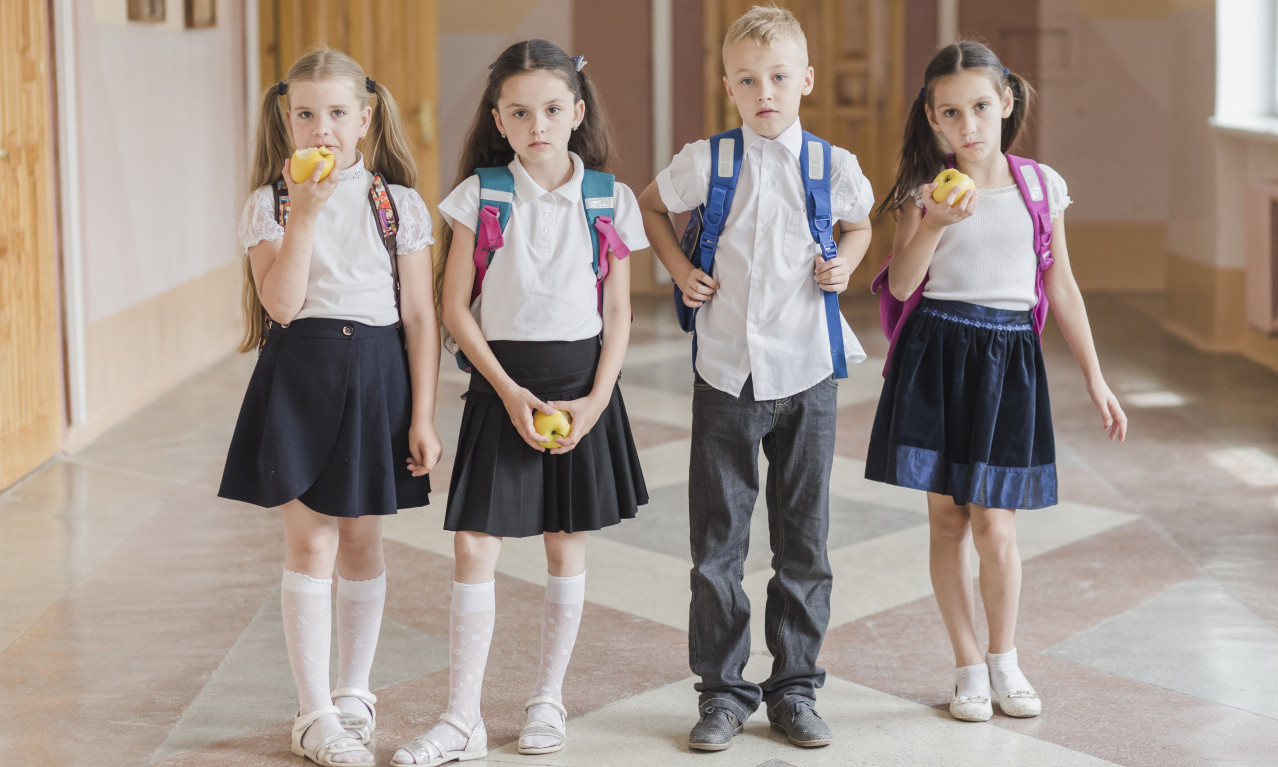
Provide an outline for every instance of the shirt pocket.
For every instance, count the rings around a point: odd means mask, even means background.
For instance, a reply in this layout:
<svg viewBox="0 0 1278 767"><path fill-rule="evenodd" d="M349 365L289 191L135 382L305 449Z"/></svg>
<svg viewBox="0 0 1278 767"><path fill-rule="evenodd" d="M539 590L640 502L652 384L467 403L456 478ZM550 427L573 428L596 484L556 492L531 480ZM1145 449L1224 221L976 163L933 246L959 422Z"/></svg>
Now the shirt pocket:
<svg viewBox="0 0 1278 767"><path fill-rule="evenodd" d="M782 243L783 262L788 270L801 270L810 271L813 260L817 253L805 211L790 211L785 218L785 230Z"/></svg>

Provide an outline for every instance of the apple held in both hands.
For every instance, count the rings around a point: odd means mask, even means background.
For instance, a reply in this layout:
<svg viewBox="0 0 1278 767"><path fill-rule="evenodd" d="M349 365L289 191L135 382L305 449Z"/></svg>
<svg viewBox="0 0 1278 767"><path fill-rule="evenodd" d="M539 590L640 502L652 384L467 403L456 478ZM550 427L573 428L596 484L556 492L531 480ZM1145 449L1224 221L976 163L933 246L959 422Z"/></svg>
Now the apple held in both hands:
<svg viewBox="0 0 1278 767"><path fill-rule="evenodd" d="M292 156L290 167L291 176L294 183L302 183L311 177L317 165L322 165L322 171L319 180L326 178L331 172L335 164L336 159L334 153L326 147L296 149Z"/></svg>
<svg viewBox="0 0 1278 767"><path fill-rule="evenodd" d="M534 412L533 422L535 430L538 434L548 436L550 440L538 444L546 448L551 449L561 447L558 441L571 433L572 417L570 413L556 409L554 413L548 415L539 411Z"/></svg>
<svg viewBox="0 0 1278 767"><path fill-rule="evenodd" d="M933 199L938 203L944 203L951 190L956 188L959 190L953 204L957 204L968 191L975 191L976 187L971 178L956 169L950 168L941 172L934 180L937 185L932 194Z"/></svg>

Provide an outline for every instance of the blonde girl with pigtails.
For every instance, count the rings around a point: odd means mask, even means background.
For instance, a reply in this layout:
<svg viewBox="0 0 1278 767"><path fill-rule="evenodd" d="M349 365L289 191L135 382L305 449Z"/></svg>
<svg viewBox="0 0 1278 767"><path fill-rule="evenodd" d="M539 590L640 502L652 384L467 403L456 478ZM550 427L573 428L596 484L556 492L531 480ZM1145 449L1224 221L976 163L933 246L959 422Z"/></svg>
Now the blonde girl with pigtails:
<svg viewBox="0 0 1278 767"><path fill-rule="evenodd" d="M440 347L431 286L432 220L415 187L417 171L393 96L347 55L324 48L307 53L294 63L285 79L263 91L252 150L251 189L238 229L244 255L244 335L239 350L259 352L231 441L219 496L281 511L285 536L281 605L286 645L300 701L291 734L291 752L324 767L374 764L368 745L376 726L376 700L369 681L387 591L381 517L428 504L429 474L443 452L433 422ZM292 174L295 150L314 150L332 160L318 163L309 176ZM329 679L333 579L336 571L337 685Z"/></svg>

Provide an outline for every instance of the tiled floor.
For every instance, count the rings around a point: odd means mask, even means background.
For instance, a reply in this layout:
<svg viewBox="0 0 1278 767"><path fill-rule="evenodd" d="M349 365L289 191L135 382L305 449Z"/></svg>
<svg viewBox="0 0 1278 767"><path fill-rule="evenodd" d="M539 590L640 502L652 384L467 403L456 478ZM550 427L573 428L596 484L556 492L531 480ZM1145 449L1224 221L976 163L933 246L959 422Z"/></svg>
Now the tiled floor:
<svg viewBox="0 0 1278 767"><path fill-rule="evenodd" d="M498 578L498 623L484 706L494 749L485 763L528 765L1005 765L1274 765L1278 748L1278 376L1239 359L1199 354L1159 330L1157 298L1093 295L1088 302L1107 376L1132 416L1127 445L1106 442L1063 341L1053 327L1046 336L1060 459L1061 506L1018 515L1025 576L1018 644L1023 666L1045 698L1038 719L959 724L945 713L953 659L929 588L923 497L860 480L884 348L870 301L850 301L844 309L873 356L840 387L839 445L833 480L831 556L836 568L833 618L822 658L829 677L818 704L837 737L830 747L804 751L787 745L758 714L728 752L690 753L685 737L697 713L686 657L688 567L686 497L690 381L687 340L675 329L665 302L639 302L623 383L652 498L638 519L594 536L590 545L588 608L565 688L571 714L569 748L546 758L518 756L512 743L531 684L536 653L520 643L538 621L545 562L537 540L506 542ZM224 452L252 358L236 356L197 376L76 455L57 460L0 497L0 765L302 765L288 753L288 727L295 700L283 646L278 600L282 534L277 514L214 498ZM439 394L439 423L447 450L431 507L404 513L386 525L390 591L374 683L381 702L376 753L384 766L397 743L428 728L445 704L450 539L439 523L465 378L446 365ZM749 561L746 586L761 606L768 562L764 516L760 515ZM767 658L757 654L749 667L755 678L766 676Z"/></svg>

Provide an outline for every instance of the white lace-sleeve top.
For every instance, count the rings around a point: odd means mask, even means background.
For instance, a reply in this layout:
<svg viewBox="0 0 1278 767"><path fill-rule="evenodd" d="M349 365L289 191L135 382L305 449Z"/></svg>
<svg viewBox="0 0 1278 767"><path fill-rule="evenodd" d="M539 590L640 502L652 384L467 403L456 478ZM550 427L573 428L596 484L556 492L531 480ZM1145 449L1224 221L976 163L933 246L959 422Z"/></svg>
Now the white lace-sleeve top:
<svg viewBox="0 0 1278 767"><path fill-rule="evenodd" d="M393 324L399 319L395 306L390 260L368 198L373 176L365 168L361 157L352 167L339 172L339 186L317 219L306 299L296 319L322 317L351 320L374 326ZM397 254L402 257L430 258L429 246L434 242L430 213L419 194L411 188L390 184L388 190L393 199L399 219L396 241ZM239 224L239 238L245 252L261 242L282 239L285 230L275 219L274 194L270 185L255 189L246 202Z"/></svg>

